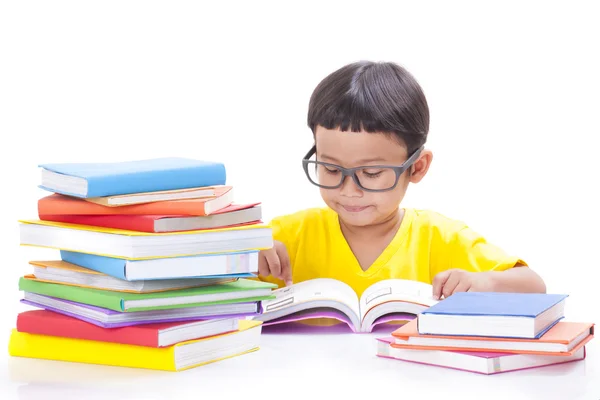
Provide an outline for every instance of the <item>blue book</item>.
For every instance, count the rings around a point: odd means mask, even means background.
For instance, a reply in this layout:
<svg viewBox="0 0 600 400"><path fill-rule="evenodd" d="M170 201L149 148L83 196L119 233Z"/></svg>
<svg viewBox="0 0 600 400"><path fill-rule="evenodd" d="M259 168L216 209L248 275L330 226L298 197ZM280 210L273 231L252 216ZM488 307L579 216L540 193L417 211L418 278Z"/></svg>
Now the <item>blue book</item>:
<svg viewBox="0 0 600 400"><path fill-rule="evenodd" d="M418 330L420 334L427 334L457 336L476 336L533 339L540 337L560 320L564 317L564 308L567 295L561 294L515 293L463 292L454 294L422 312L418 317Z"/></svg>
<svg viewBox="0 0 600 400"><path fill-rule="evenodd" d="M194 256L137 260L131 260L70 251L61 250L60 254L63 261L109 275L123 280L132 281L163 279L204 278L215 278L230 277L245 278L254 277L254 273L258 271L258 250L226 253L218 253Z"/></svg>
<svg viewBox="0 0 600 400"><path fill-rule="evenodd" d="M171 157L123 162L99 163L65 163L43 164L39 165L42 169L42 182L39 187L48 191L82 198L101 197L108 196L182 189L210 186L222 185L226 183L226 167L221 163L183 158Z"/></svg>

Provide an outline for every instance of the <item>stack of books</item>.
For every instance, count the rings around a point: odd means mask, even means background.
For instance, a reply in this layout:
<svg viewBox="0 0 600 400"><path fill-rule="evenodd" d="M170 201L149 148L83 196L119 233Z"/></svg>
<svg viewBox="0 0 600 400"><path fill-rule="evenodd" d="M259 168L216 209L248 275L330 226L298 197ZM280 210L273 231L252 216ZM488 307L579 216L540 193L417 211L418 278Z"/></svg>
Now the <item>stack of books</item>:
<svg viewBox="0 0 600 400"><path fill-rule="evenodd" d="M586 353L585 346L594 337L594 323L564 322L566 295L521 293L467 293L456 293L432 306L418 315L416 319L397 329L388 337L377 339L377 356L491 375L498 373L566 363L585 359Z"/></svg>
<svg viewBox="0 0 600 400"><path fill-rule="evenodd" d="M272 291L276 285L252 279L258 270L258 251L272 246L272 231L261 222L260 203L238 204L233 203L233 187L225 185L226 177L224 164L179 158L166 158L118 163L94 164L43 164L41 188L53 192L38 201L38 220L22 220L20 226L20 245L56 249L60 256L53 260L29 261L34 272L19 279L19 289L25 293L21 302L38 309L20 313L10 339L9 351L12 356L178 371L258 350L262 323L250 319L260 312L260 301L274 298Z"/></svg>

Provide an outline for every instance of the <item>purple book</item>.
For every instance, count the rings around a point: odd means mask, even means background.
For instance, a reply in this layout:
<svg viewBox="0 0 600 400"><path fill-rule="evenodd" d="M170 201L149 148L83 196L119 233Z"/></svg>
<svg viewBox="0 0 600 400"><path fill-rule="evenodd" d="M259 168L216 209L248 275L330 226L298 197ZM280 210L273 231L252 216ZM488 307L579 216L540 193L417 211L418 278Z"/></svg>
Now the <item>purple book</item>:
<svg viewBox="0 0 600 400"><path fill-rule="evenodd" d="M257 315L258 302L226 304L178 309L156 310L131 313L118 312L113 310L37 294L27 294L31 299L22 299L20 303L66 315L85 321L104 328L115 328L154 323L187 321L202 320L213 318L242 318Z"/></svg>

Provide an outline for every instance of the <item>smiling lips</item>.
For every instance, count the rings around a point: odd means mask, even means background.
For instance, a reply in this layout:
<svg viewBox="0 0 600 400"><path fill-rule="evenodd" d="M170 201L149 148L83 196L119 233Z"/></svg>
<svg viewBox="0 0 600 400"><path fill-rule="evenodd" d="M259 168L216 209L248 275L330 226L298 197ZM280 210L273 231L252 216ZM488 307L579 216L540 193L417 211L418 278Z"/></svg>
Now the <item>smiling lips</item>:
<svg viewBox="0 0 600 400"><path fill-rule="evenodd" d="M368 208L368 206L350 206L342 205L342 206L347 212L356 213L360 212Z"/></svg>

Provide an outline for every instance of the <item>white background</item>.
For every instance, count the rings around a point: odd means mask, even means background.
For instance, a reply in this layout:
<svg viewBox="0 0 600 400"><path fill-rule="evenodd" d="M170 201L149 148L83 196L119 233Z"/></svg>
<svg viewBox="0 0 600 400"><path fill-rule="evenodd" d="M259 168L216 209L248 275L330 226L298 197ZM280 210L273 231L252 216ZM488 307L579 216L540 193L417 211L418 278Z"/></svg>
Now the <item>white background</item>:
<svg viewBox="0 0 600 400"><path fill-rule="evenodd" d="M54 257L57 253L19 246L17 220L37 217L36 201L47 193L37 188L41 174L36 165L48 162L108 162L177 155L225 162L229 183L235 186L238 200L262 200L266 221L279 214L322 204L318 192L304 177L300 160L313 142L305 120L309 96L320 80L344 64L362 59L395 61L408 69L421 83L432 111L429 147L434 151L434 161L426 180L409 188L405 206L431 209L462 220L500 246L526 260L545 280L550 293L568 293L567 318L600 323L597 305L600 227L597 153L600 130L600 79L598 6L592 1L413 2L289 2L111 1L0 1L0 157L2 182L0 216L2 260L0 342L6 344L19 310L18 277L30 271L27 260ZM10 365L3 350L0 363Z"/></svg>

